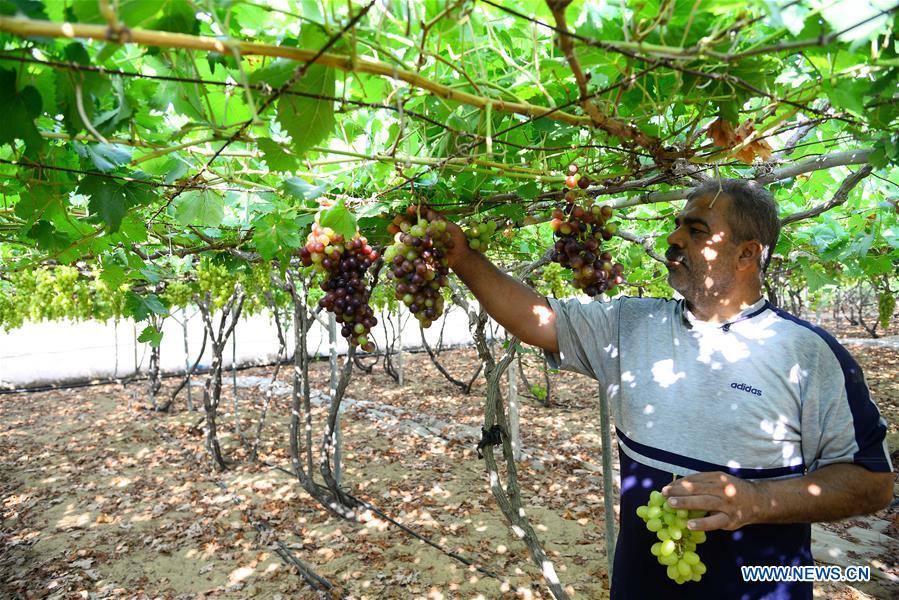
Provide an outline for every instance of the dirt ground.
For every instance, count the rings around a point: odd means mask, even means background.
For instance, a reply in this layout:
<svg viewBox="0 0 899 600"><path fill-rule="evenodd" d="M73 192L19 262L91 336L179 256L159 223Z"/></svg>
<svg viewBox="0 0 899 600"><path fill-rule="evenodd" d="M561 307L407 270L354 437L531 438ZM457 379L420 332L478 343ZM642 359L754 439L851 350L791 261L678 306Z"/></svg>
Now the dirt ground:
<svg viewBox="0 0 899 600"><path fill-rule="evenodd" d="M484 465L475 452L483 414L483 377L466 396L440 376L425 354L406 354L407 384L400 388L378 365L372 374L355 374L346 396L356 400L342 414L344 487L431 541L474 562L496 577L467 566L376 516L356 523L333 517L305 493L294 477L272 467L290 468L288 447L289 395L275 395L263 438L260 463L251 463L234 429L233 390L228 384L220 411L221 439L232 468L221 474L210 470L201 435L192 430L200 415L186 411L183 391L173 415L147 412L145 384L109 385L0 397L0 598L320 598L274 550L284 548L334 586L335 594L360 599L551 598L525 548L509 529L490 492ZM576 598L607 598L600 432L594 381L566 373L552 375L551 407L524 396L521 403L522 442L526 456L518 468L525 509L567 590ZM899 510L893 508L873 516L820 526L821 535L839 546L852 564L870 564L874 572L868 584L818 584L814 595L821 598L896 598L899 591ZM899 464L899 349L850 346L888 423L894 464ZM250 436L264 393L257 387L238 388L241 431ZM440 361L459 378L471 376L477 362L471 349L444 351ZM315 363L310 376L315 389L327 392L328 363ZM316 441L321 439L324 407L314 409ZM239 376L271 377L272 367L242 371ZM164 398L178 382L168 378L160 395ZM286 390L292 374L286 367L279 378ZM527 370L532 383L543 379L533 367ZM201 388L195 386L192 398L199 405ZM837 334L857 334L840 324Z"/></svg>

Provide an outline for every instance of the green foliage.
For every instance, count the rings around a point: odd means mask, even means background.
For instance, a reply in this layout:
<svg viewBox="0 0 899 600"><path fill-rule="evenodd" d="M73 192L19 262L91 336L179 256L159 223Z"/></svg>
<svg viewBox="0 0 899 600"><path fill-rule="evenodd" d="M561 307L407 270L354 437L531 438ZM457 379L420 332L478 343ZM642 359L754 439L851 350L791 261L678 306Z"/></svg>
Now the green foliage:
<svg viewBox="0 0 899 600"><path fill-rule="evenodd" d="M0 74L0 321L5 328L31 319L149 317L209 293L215 307L222 307L238 288L248 293L244 311L261 310L272 284L296 258L313 218L349 238L358 229L374 244L386 244L388 219L412 203L426 203L460 222L499 222L488 255L505 267L518 267L536 260L553 241L547 224L571 163L592 179L591 192L618 206L619 228L661 254L679 202L640 204L638 196L690 186L689 168L705 176L752 177L823 155L869 150L874 172L850 192L846 201L819 216L786 226L771 277L824 299L835 287L874 279L898 289L899 235L895 181L899 180L899 59L894 41L897 12L873 13L874 3L775 3L764 1L574 2L565 13L573 33L602 43L573 45L599 113L653 139L649 144L589 124L574 74L552 30L486 4L448 8L444 2L397 2L389 13L375 8L339 38L332 40L364 3L287 0L271 11L259 3L121 0L110 3L126 26L316 52L330 42L328 66L252 52L151 47L72 37L21 37L4 30ZM785 216L826 203L859 165L855 163L780 180L770 186ZM665 268L640 245L616 238L603 245L626 267L624 293L665 295ZM95 0L0 0L0 14L78 23L106 23ZM772 156L750 143L748 154L709 138L710 126L720 118L771 145ZM566 272L547 264L528 277L539 292L559 298L573 293ZM553 26L545 2L503 4ZM537 110L509 111L518 102L557 110L542 118ZM392 295L377 288L371 300L378 306L392 306ZM796 132L805 132L791 151L785 147Z"/></svg>
<svg viewBox="0 0 899 600"><path fill-rule="evenodd" d="M291 177L284 180L282 187L285 193L295 198L305 201L311 201L319 198L326 188L323 184L317 186L309 183L298 177Z"/></svg>
<svg viewBox="0 0 899 600"><path fill-rule="evenodd" d="M289 153L279 144L268 138L261 138L256 141L260 150L263 152L265 160L268 166L272 171L291 172L297 169L297 161L295 157Z"/></svg>
<svg viewBox="0 0 899 600"><path fill-rule="evenodd" d="M63 71L56 71L56 87L55 94L58 104L57 109L63 116L66 129L71 136L76 135L85 129L85 123L78 106L80 102L84 112L84 116L93 123L96 110L97 99L102 99L106 96L110 86L108 79L99 74L88 71ZM91 66L91 60L86 48L80 42L72 42L62 48L60 58L64 61L86 66Z"/></svg>
<svg viewBox="0 0 899 600"><path fill-rule="evenodd" d="M0 114L4 114L4 124L0 131L0 144L7 143L14 147L15 140L20 139L24 141L27 155L36 155L43 146L43 140L33 120L41 114L42 106L41 96L36 88L30 85L19 88L15 71L0 70Z"/></svg>
<svg viewBox="0 0 899 600"><path fill-rule="evenodd" d="M341 235L347 240L351 239L354 235L357 229L357 225L355 217L347 209L342 199L332 207L322 212L320 218L320 223L322 227L329 227L334 230L337 234Z"/></svg>
<svg viewBox="0 0 899 600"><path fill-rule="evenodd" d="M153 347L159 347L163 336L163 332L157 329L152 325L147 325L141 332L137 338L139 342L148 343Z"/></svg>
<svg viewBox="0 0 899 600"><path fill-rule="evenodd" d="M126 146L106 144L80 144L76 142L73 147L77 154L82 157L88 159L92 167L103 172L111 172L121 165L127 164L130 160L132 155L131 149Z"/></svg>
<svg viewBox="0 0 899 600"><path fill-rule="evenodd" d="M302 245L302 237L300 232L304 226L312 221L312 215L293 216L290 212L276 212L264 215L255 222L255 226L253 239L257 250L264 258L269 260L278 256L285 256Z"/></svg>
<svg viewBox="0 0 899 600"><path fill-rule="evenodd" d="M22 14L31 18L38 19L46 19L47 15L44 11L43 3L39 0L0 0L0 14L7 15L11 15Z"/></svg>
<svg viewBox="0 0 899 600"><path fill-rule="evenodd" d="M153 188L145 184L93 175L87 175L78 182L77 192L90 197L89 208L91 212L98 215L103 221L108 232L112 233L118 231L123 219L131 208L150 204L155 197Z"/></svg>
<svg viewBox="0 0 899 600"><path fill-rule="evenodd" d="M139 321L145 320L152 315L168 315L168 309L163 303L157 295L150 294L143 295L130 291L125 293L125 300L124 307L126 316L130 316Z"/></svg>
<svg viewBox="0 0 899 600"><path fill-rule="evenodd" d="M219 227L224 217L224 205L222 197L214 192L207 190L190 190L180 195L175 201L174 205L175 217L178 223L182 225L199 225L207 227Z"/></svg>
<svg viewBox="0 0 899 600"><path fill-rule="evenodd" d="M277 113L279 123L291 135L294 153L301 157L314 146L329 136L335 125L332 101L320 99L314 96L334 96L335 80L333 70L317 66L309 67L306 76L290 86L289 91L310 95L311 97L284 94L278 101Z"/></svg>

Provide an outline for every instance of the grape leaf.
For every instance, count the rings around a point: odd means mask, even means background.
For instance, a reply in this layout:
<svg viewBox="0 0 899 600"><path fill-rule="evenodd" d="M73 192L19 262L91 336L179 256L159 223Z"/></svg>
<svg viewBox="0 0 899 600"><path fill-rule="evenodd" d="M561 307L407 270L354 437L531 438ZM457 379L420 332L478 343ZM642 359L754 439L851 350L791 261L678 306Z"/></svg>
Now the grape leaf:
<svg viewBox="0 0 899 600"><path fill-rule="evenodd" d="M124 217L116 234L104 237L125 243L144 243L147 239L147 224L141 217L141 215L131 212Z"/></svg>
<svg viewBox="0 0 899 600"><path fill-rule="evenodd" d="M0 14L5 15L15 15L20 12L26 16L35 19L48 19L47 15L44 11L43 3L38 0L0 0Z"/></svg>
<svg viewBox="0 0 899 600"><path fill-rule="evenodd" d="M269 167L273 171L294 172L297 168L297 162L294 156L285 151L281 145L274 141L268 138L261 138L256 141L263 154L264 158Z"/></svg>
<svg viewBox="0 0 899 600"><path fill-rule="evenodd" d="M149 325L143 329L138 337L138 342L148 343L153 347L159 347L164 333L151 325Z"/></svg>
<svg viewBox="0 0 899 600"><path fill-rule="evenodd" d="M277 59L266 66L253 72L248 76L248 80L251 85L256 84L265 84L272 88L278 88L288 81L296 70L297 66L295 62L284 59Z"/></svg>
<svg viewBox="0 0 899 600"><path fill-rule="evenodd" d="M871 83L863 80L856 81L852 80L841 80L835 85L826 87L827 94L834 106L847 109L862 116L865 112L863 97Z"/></svg>
<svg viewBox="0 0 899 600"><path fill-rule="evenodd" d="M43 139L34 123L34 119L40 115L42 106L41 95L35 87L29 85L18 91L15 71L0 69L0 112L3 116L3 125L0 129L0 145L7 143L14 147L14 140L18 138L24 140L26 147L26 155L35 156L43 146Z"/></svg>
<svg viewBox="0 0 899 600"><path fill-rule="evenodd" d="M277 113L280 124L291 135L294 151L297 156L302 156L311 148L329 136L333 130L335 124L333 102L321 97L333 97L335 93L335 79L334 70L320 65L310 65L302 78L290 86L289 91L310 95L314 97L295 95L283 95L278 101ZM304 48L318 49L328 41L324 34L304 26L300 41Z"/></svg>
<svg viewBox="0 0 899 600"><path fill-rule="evenodd" d="M162 9L162 16L152 24L150 29L160 30L178 33L182 33L195 34L199 32L200 21L196 17L196 12L191 2L184 0L168 0Z"/></svg>
<svg viewBox="0 0 899 600"><path fill-rule="evenodd" d="M122 145L101 143L97 144L80 144L76 142L72 144L75 150L80 156L90 159L94 166L101 171L105 172L109 172L113 170L118 166L130 162L132 153L131 148Z"/></svg>
<svg viewBox="0 0 899 600"><path fill-rule="evenodd" d="M60 232L49 222L45 220L40 220L28 230L27 236L35 240L40 248L50 252L63 249L71 245L72 241L68 236Z"/></svg>
<svg viewBox="0 0 899 600"><path fill-rule="evenodd" d="M131 273L130 278L136 280L144 280L152 284L156 284L163 280L164 274L163 270L155 265L148 264L141 267L135 272Z"/></svg>
<svg viewBox="0 0 899 600"><path fill-rule="evenodd" d="M112 5L117 7L117 15L124 24L133 27L140 26L144 24L157 14L164 3L157 0L120 0ZM72 7L79 21L87 23L106 23L99 8L99 3L95 0L74 0Z"/></svg>
<svg viewBox="0 0 899 600"><path fill-rule="evenodd" d="M298 177L292 177L285 180L282 185L284 191L293 196L302 200L313 200L317 198L324 192L327 187L325 184L317 185L313 185Z"/></svg>
<svg viewBox="0 0 899 600"><path fill-rule="evenodd" d="M81 86L81 100L85 115L89 120L93 120L94 110L94 98L103 98L108 91L109 83L102 75L86 71L75 73L64 69L56 72L56 93L58 105L58 110L63 116L63 121L68 132L73 136L85 129L82 117L78 109L78 94L77 85ZM89 56L83 45L78 42L72 42L64 48L63 55L65 61L85 65L91 65Z"/></svg>
<svg viewBox="0 0 899 600"><path fill-rule="evenodd" d="M117 101L115 108L102 113L96 116L94 125L100 131L106 133L114 131L120 123L130 118L133 113L130 100L125 93L124 86L121 78L118 78L113 81L113 88Z"/></svg>
<svg viewBox="0 0 899 600"><path fill-rule="evenodd" d="M804 276L806 280L809 291L812 292L816 291L822 287L836 283L834 279L825 273L820 272L819 269L814 268L815 265L811 265L806 262L801 264Z"/></svg>
<svg viewBox="0 0 899 600"><path fill-rule="evenodd" d="M346 209L343 200L340 200L332 207L321 213L320 218L320 223L322 227L329 227L342 236L347 240L351 239L356 232L357 228L356 220L353 214Z"/></svg>
<svg viewBox="0 0 899 600"><path fill-rule="evenodd" d="M188 172L189 166L185 161L177 157L171 157L166 163L163 168L165 175L164 180L166 184L171 184L180 179Z"/></svg>
<svg viewBox="0 0 899 600"><path fill-rule="evenodd" d="M217 65L221 65L227 73L227 68L237 68L236 62L231 54L222 54L215 52L209 52L207 56L207 62L210 73L214 75L215 71Z"/></svg>
<svg viewBox="0 0 899 600"><path fill-rule="evenodd" d="M253 236L253 240L257 250L265 259L270 260L276 256L288 254L292 249L300 247L302 240L300 233L301 229L312 220L312 215L303 215L299 217L294 217L278 212L273 212L262 216L254 222L255 231Z"/></svg>
<svg viewBox="0 0 899 600"><path fill-rule="evenodd" d="M222 197L208 190L190 190L180 195L176 200L174 206L175 218L181 225L202 225L208 227L216 227L220 225L224 216L224 203Z"/></svg>
<svg viewBox="0 0 899 600"><path fill-rule="evenodd" d="M525 200L531 200L535 199L541 190L539 185L535 182L529 181L515 189L520 197Z"/></svg>
<svg viewBox="0 0 899 600"><path fill-rule="evenodd" d="M121 180L97 175L88 175L81 179L78 185L78 192L84 195L90 196L89 208L92 213L98 214L105 224L107 231L111 233L118 231L122 221L129 209L138 206L148 204L156 197L149 185L131 181L125 182Z"/></svg>
<svg viewBox="0 0 899 600"><path fill-rule="evenodd" d="M497 214L508 217L514 222L519 223L525 218L525 210L520 204L504 204L496 212Z"/></svg>
<svg viewBox="0 0 899 600"><path fill-rule="evenodd" d="M115 289L124 282L127 276L125 269L119 262L114 254L107 254L102 256L101 261L102 268L100 272L100 278L110 286L110 288Z"/></svg>
<svg viewBox="0 0 899 600"><path fill-rule="evenodd" d="M125 296L124 311L125 315L133 317L136 321L144 321L150 314L164 315L168 315L168 310L159 297L154 294L150 294L143 296L137 294L129 290Z"/></svg>
<svg viewBox="0 0 899 600"><path fill-rule="evenodd" d="M379 201L366 204L357 210L355 214L358 218L371 217L377 217L384 213L389 213L393 207L388 203Z"/></svg>

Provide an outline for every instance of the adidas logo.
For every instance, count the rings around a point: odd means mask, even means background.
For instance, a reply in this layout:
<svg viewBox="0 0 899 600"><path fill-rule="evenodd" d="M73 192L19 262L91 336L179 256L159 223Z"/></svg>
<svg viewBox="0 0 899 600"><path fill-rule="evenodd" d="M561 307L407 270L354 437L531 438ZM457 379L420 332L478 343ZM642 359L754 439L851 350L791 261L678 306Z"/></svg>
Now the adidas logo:
<svg viewBox="0 0 899 600"><path fill-rule="evenodd" d="M758 396L762 396L762 392L760 389L752 387L746 383L741 383L733 382L730 386L731 388L741 390L754 395Z"/></svg>

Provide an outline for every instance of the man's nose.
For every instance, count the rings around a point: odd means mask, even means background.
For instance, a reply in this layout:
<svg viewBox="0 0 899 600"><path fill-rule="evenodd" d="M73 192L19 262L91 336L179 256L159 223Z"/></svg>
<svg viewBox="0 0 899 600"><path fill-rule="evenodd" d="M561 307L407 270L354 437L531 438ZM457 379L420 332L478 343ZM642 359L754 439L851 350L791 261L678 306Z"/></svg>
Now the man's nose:
<svg viewBox="0 0 899 600"><path fill-rule="evenodd" d="M678 233L680 228L677 228L667 236L666 240L669 246L675 246L681 248L684 246L678 241L680 237Z"/></svg>

